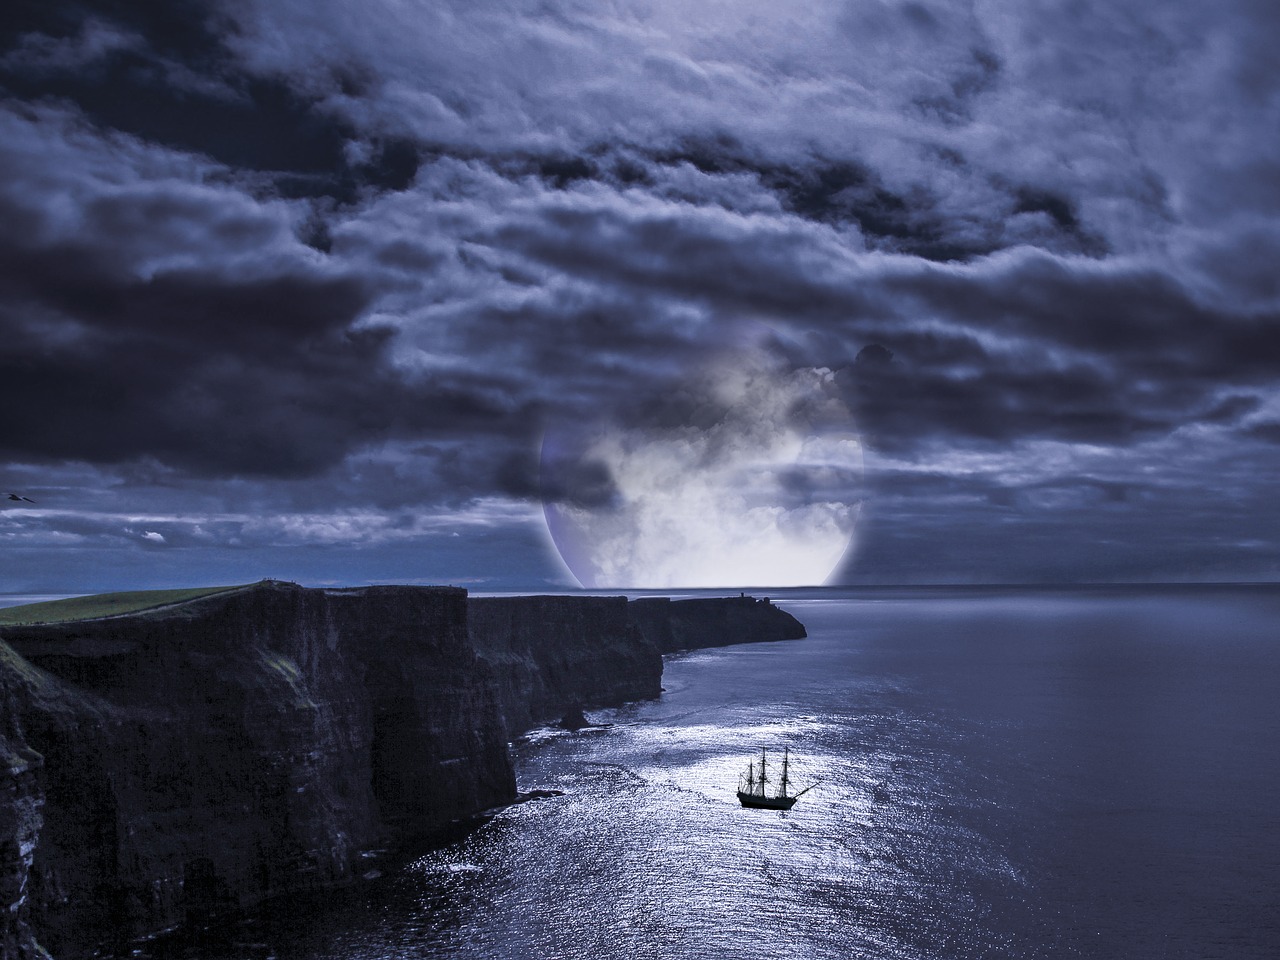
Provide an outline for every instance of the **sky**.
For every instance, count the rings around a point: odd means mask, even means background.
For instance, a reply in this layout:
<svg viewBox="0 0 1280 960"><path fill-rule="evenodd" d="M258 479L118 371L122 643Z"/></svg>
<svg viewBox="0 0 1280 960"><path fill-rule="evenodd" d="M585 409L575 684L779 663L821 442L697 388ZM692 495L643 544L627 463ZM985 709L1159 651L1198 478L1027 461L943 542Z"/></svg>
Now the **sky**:
<svg viewBox="0 0 1280 960"><path fill-rule="evenodd" d="M731 578L828 576L831 583L1276 580L1280 571L1280 107L1280 7L1271 0L1213 2L756 0L9 0L0 23L0 594L43 594L289 579L305 583L455 583L477 590L560 589L607 568L614 581L703 577L714 557L668 571L660 530L718 529L720 547L784 558ZM737 542L745 516L764 517L771 540Z"/></svg>

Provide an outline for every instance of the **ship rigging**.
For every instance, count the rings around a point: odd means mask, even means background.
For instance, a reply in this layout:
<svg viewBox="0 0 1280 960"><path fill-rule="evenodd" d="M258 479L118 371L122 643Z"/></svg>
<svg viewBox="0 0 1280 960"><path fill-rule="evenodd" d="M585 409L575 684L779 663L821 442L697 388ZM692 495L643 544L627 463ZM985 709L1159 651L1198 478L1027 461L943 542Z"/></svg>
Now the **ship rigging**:
<svg viewBox="0 0 1280 960"><path fill-rule="evenodd" d="M762 748L758 769L754 761L750 763L746 772L741 775L737 795L743 807L759 809L789 810L801 796L817 785L813 784L795 793L789 792L791 786L789 752L785 747L777 792L770 793L769 788L770 782L766 749Z"/></svg>

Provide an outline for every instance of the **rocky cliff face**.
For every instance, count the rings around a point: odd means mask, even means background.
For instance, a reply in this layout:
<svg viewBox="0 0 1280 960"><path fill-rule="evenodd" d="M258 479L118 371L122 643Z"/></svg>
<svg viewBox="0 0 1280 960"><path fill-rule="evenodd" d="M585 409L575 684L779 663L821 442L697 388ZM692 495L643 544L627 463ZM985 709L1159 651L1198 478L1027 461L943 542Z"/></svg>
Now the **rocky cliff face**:
<svg viewBox="0 0 1280 960"><path fill-rule="evenodd" d="M624 598L556 597L473 599L453 588L391 587L323 590L266 582L165 609L97 620L0 629L0 960L41 956L37 940L62 958L80 954L108 935L126 938L188 923L296 889L344 882L363 870L362 851L514 799L515 784L506 742L512 735L578 707L596 707L659 695L662 649L797 635L771 606L750 601L627 602Z"/></svg>
<svg viewBox="0 0 1280 960"><path fill-rule="evenodd" d="M510 738L538 724L558 719L575 708L588 709L659 697L662 670L661 651L630 619L628 602L622 597L545 596L502 598L472 598L469 602L469 622L476 650L495 667L502 713Z"/></svg>
<svg viewBox="0 0 1280 960"><path fill-rule="evenodd" d="M32 960L43 955L32 934L28 890L30 870L43 821L41 814L44 797L38 778L44 759L26 743L18 719L16 704L30 697L41 682L39 675L0 643L0 807L0 956Z"/></svg>
<svg viewBox="0 0 1280 960"><path fill-rule="evenodd" d="M806 629L795 618L766 601L750 597L689 599L647 598L628 602L624 597L543 596L539 597L473 598L469 601L469 622L475 649L495 669L501 707L510 737L534 726L562 718L575 709L592 709L660 696L663 652L748 642L804 638Z"/></svg>
<svg viewBox="0 0 1280 960"><path fill-rule="evenodd" d="M287 584L266 584L153 613L0 631L30 679L24 686L10 677L6 717L22 734L21 745L43 758L44 823L32 855L23 909L49 949L73 953L107 930L127 936L170 926L295 889L344 881L359 868L361 849L513 798L515 785L490 670L475 655L467 635L465 591L445 588L372 588L344 591L307 590ZM9 849L9 871L22 872Z"/></svg>

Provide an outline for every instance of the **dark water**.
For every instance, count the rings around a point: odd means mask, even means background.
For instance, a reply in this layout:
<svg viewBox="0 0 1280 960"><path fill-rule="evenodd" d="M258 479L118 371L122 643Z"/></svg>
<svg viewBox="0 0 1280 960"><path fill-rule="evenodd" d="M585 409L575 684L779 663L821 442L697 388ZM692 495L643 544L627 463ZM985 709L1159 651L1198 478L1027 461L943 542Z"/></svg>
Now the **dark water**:
<svg viewBox="0 0 1280 960"><path fill-rule="evenodd" d="M867 598L782 599L810 630L809 640L699 651L668 662L663 699L593 716L608 729L537 735L517 748L520 787L562 789L566 795L512 807L457 841L352 892L306 904L247 928L238 952L296 960L331 958L905 958L1275 958L1280 949L1280 592L1218 589L1189 591L966 592L960 595L887 592ZM760 745L791 748L799 781L822 781L788 813L743 810L735 799L737 775Z"/></svg>

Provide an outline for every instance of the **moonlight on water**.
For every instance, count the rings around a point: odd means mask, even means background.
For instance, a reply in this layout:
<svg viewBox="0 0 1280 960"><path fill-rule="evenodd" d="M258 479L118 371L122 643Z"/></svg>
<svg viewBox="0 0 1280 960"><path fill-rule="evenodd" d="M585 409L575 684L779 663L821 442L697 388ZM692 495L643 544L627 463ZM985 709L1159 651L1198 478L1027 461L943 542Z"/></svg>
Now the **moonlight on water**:
<svg viewBox="0 0 1280 960"><path fill-rule="evenodd" d="M541 458L544 511L552 540L569 571L586 588L674 588L736 585L793 586L822 584L839 569L853 542L863 450L831 369L789 366L758 344L727 351L649 396L630 399L591 421L555 424L546 430Z"/></svg>

